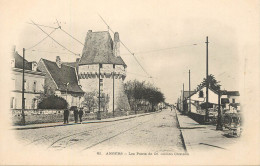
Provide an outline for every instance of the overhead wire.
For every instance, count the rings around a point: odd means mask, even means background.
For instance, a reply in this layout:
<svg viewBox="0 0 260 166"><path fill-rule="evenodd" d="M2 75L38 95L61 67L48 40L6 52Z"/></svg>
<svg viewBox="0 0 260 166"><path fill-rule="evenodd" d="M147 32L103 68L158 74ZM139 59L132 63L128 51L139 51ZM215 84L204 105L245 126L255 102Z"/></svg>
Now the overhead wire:
<svg viewBox="0 0 260 166"><path fill-rule="evenodd" d="M159 49L147 51L139 52L135 52L135 54L143 54L155 52L158 52L166 50L174 49L184 47L195 46L201 43L196 43L194 44L184 45L172 47ZM125 55L128 53L123 53L125 54L121 54L121 55Z"/></svg>
<svg viewBox="0 0 260 166"><path fill-rule="evenodd" d="M64 30L64 29L61 28L59 29L65 33L78 42L84 46L86 45L84 44L80 41L74 37Z"/></svg>
<svg viewBox="0 0 260 166"><path fill-rule="evenodd" d="M38 52L50 53L61 54L70 54L72 53L60 52L56 52L43 50L30 50L28 51L35 52L33 51ZM73 53L73 55L74 55L74 54Z"/></svg>
<svg viewBox="0 0 260 166"><path fill-rule="evenodd" d="M48 28L57 29L56 27L46 26L47 25L36 24L36 25ZM35 24L27 22L26 23L28 24L35 25Z"/></svg>
<svg viewBox="0 0 260 166"><path fill-rule="evenodd" d="M132 51L120 40L120 43L128 50L131 55L133 55L134 58L138 64L147 75L152 78L152 77L144 68L138 60ZM107 26L108 27L108 31L109 29L114 35L114 32L106 22L101 15L98 14L99 16Z"/></svg>
<svg viewBox="0 0 260 166"><path fill-rule="evenodd" d="M51 36L47 36L49 37L56 43L62 47L66 50L73 54L77 56L79 56L79 54L77 54L74 52L70 50L61 44L52 37ZM39 28L42 32L48 35L48 33L47 33L38 25L31 20L33 24Z"/></svg>
<svg viewBox="0 0 260 166"><path fill-rule="evenodd" d="M29 50L35 47L45 40L46 39L53 33L57 30L55 28L51 33L47 34L47 36L34 45L24 50Z"/></svg>

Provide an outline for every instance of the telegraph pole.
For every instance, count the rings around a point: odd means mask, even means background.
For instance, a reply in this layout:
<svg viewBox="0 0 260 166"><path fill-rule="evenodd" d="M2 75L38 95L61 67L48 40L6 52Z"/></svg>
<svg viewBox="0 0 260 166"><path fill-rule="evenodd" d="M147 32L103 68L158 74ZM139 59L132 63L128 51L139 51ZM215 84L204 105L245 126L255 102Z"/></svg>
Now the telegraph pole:
<svg viewBox="0 0 260 166"><path fill-rule="evenodd" d="M183 99L182 104L183 102L183 106L182 110L183 108L183 113L185 113L184 106L184 82L183 84L183 91L181 92L183 92L182 96L183 94Z"/></svg>
<svg viewBox="0 0 260 166"><path fill-rule="evenodd" d="M99 98L98 96L99 100L98 109L97 119L100 120L101 120L100 107L100 68L101 64L99 64Z"/></svg>
<svg viewBox="0 0 260 166"><path fill-rule="evenodd" d="M220 105L221 92L219 89L218 94L218 116L216 130L223 130L222 121L222 115Z"/></svg>
<svg viewBox="0 0 260 166"><path fill-rule="evenodd" d="M191 96L190 91L190 69L189 72L189 111L187 112L191 112L191 101L190 94Z"/></svg>
<svg viewBox="0 0 260 166"><path fill-rule="evenodd" d="M113 71L113 118L115 116L114 113L114 72L115 68Z"/></svg>
<svg viewBox="0 0 260 166"><path fill-rule="evenodd" d="M25 125L25 115L24 111L25 107L24 92L24 79L25 75L24 77L25 67L25 48L23 48L23 65L22 80L22 125Z"/></svg>
<svg viewBox="0 0 260 166"><path fill-rule="evenodd" d="M208 42L209 44L208 39L208 35L206 38L206 43L205 41L206 45L206 110L205 121L206 123L209 122L209 118L208 103L208 90L209 86L208 77Z"/></svg>

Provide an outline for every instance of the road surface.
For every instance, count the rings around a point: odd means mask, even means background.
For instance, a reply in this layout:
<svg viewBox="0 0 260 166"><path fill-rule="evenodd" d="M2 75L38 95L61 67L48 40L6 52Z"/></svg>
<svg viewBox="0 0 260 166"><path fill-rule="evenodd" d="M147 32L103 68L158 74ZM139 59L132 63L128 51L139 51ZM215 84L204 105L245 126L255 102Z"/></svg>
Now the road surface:
<svg viewBox="0 0 260 166"><path fill-rule="evenodd" d="M167 152L176 153L184 153L185 149L181 137L181 132L177 127L178 125L175 112L168 109L160 112L138 117L118 121L98 123L92 123L54 127L42 128L38 129L18 130L16 131L17 137L27 148L40 145L43 148L56 151L72 149L84 153L97 153L120 152L140 152L147 153L145 152L169 153Z"/></svg>

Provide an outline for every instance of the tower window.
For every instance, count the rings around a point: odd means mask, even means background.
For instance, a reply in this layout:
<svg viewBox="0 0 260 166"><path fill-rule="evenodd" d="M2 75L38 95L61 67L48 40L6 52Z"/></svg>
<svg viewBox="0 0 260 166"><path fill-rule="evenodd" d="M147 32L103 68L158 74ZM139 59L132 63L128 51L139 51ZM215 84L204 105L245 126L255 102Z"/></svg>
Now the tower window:
<svg viewBox="0 0 260 166"><path fill-rule="evenodd" d="M199 98L203 98L204 96L204 95L203 91L200 91L199 94Z"/></svg>
<svg viewBox="0 0 260 166"><path fill-rule="evenodd" d="M37 84L37 82L35 80L33 86L33 91L36 92L37 88L36 90Z"/></svg>
<svg viewBox="0 0 260 166"><path fill-rule="evenodd" d="M103 79L100 79L100 91L103 92L104 82L103 84Z"/></svg>
<svg viewBox="0 0 260 166"><path fill-rule="evenodd" d="M99 64L99 67L102 68L104 66L101 64Z"/></svg>
<svg viewBox="0 0 260 166"><path fill-rule="evenodd" d="M115 64L113 64L113 68L115 69Z"/></svg>

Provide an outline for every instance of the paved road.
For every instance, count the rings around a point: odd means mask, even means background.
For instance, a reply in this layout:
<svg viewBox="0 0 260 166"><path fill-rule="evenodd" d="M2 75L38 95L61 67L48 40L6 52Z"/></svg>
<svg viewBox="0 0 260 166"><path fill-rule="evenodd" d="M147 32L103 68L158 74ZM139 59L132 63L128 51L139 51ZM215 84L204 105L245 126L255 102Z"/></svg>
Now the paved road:
<svg viewBox="0 0 260 166"><path fill-rule="evenodd" d="M23 130L16 130L17 138L22 141L26 149L36 145L49 150L62 150L71 149L79 151L83 153L95 153L100 152L104 153L111 152L156 152L160 153L175 152L185 152L181 137L180 131L177 127L177 124L175 111L167 110L163 110L162 112L156 113L134 118L111 122L85 124L71 125L67 126L46 128Z"/></svg>

